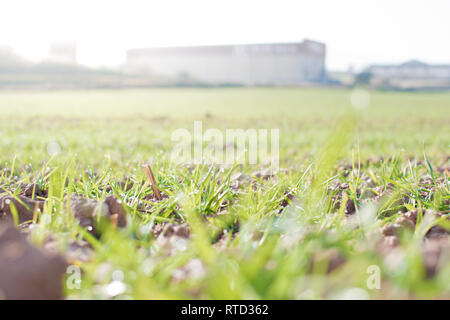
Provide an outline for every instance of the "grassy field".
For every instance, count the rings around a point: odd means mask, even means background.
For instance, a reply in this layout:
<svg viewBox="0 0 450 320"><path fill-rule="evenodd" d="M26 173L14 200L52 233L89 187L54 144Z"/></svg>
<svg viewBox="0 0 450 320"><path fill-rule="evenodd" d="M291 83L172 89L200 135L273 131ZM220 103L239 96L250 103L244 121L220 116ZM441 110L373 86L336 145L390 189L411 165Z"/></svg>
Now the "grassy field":
<svg viewBox="0 0 450 320"><path fill-rule="evenodd" d="M64 297L74 299L333 299L450 298L449 193L450 93L370 92L370 105L356 110L351 103L351 91L339 89L224 88L220 89L171 89L32 92L10 91L0 92L1 146L0 160L2 197L37 201L28 221L21 221L18 210L4 209L33 244L45 251L58 252L81 273L81 286L74 286L72 273L65 274ZM268 163L227 166L178 164L169 157L175 145L170 135L181 127L193 132L194 120L202 120L204 129L280 129L280 170L268 173ZM101 215L102 209L96 208L85 224L71 200L73 195L102 202L110 195L115 196L126 211L126 227L117 221L117 215L106 218ZM163 198L158 199L141 165L150 162Z"/></svg>

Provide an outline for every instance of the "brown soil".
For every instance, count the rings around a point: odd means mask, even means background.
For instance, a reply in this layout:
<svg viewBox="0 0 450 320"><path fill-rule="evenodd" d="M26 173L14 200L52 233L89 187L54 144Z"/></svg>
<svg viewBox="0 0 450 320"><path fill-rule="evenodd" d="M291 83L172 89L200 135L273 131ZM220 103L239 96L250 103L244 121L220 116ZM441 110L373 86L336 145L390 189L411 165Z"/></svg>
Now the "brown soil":
<svg viewBox="0 0 450 320"><path fill-rule="evenodd" d="M15 197L8 195L4 195L0 197L0 222L7 222L13 220L11 209L11 205L14 205L17 211L19 223L23 223L29 221L33 219L34 212L38 210L43 211L44 201L38 200L33 200L23 195L20 195Z"/></svg>
<svg viewBox="0 0 450 320"><path fill-rule="evenodd" d="M98 224L97 221L97 213L100 211L102 218L106 218L115 225L121 228L125 227L127 223L126 220L126 212L123 206L115 196L108 196L103 203L96 200L88 199L73 194L70 199L70 210L81 226L85 228L92 234L99 237L99 232L97 229Z"/></svg>
<svg viewBox="0 0 450 320"><path fill-rule="evenodd" d="M1 225L0 230L0 296L5 299L36 300L54 300L63 298L62 285L63 276L66 269L66 262L59 256L50 256L35 248L26 241L25 236L13 227L9 225Z"/></svg>
<svg viewBox="0 0 450 320"><path fill-rule="evenodd" d="M47 198L48 194L47 190L42 190L39 185L35 184L22 184L21 186L21 190L20 195L22 195L29 198L36 199L39 197L42 198Z"/></svg>

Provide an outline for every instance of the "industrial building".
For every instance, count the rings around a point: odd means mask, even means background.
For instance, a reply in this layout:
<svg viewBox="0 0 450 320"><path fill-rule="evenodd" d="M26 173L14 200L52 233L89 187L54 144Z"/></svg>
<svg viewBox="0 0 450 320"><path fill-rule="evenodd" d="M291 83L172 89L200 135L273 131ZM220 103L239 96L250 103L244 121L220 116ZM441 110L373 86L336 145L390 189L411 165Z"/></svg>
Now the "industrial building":
<svg viewBox="0 0 450 320"><path fill-rule="evenodd" d="M402 64L394 65L374 65L369 67L366 71L372 73L375 77L386 78L420 79L450 79L450 65L433 65L425 63L420 61L412 60Z"/></svg>
<svg viewBox="0 0 450 320"><path fill-rule="evenodd" d="M401 64L381 65L372 65L362 72L370 78L370 84L375 87L382 87L402 89L437 88L435 89L450 88L450 65L440 64L429 64L416 60L412 60Z"/></svg>
<svg viewBox="0 0 450 320"><path fill-rule="evenodd" d="M127 52L127 58L126 67L128 71L138 73L148 73L158 77L165 77L171 79L190 79L194 81L210 84L274 85L294 85L323 82L325 78L325 68L326 48L325 44L310 40L304 40L303 42L291 43L280 43L258 44L202 46L182 47L172 47L133 49Z"/></svg>

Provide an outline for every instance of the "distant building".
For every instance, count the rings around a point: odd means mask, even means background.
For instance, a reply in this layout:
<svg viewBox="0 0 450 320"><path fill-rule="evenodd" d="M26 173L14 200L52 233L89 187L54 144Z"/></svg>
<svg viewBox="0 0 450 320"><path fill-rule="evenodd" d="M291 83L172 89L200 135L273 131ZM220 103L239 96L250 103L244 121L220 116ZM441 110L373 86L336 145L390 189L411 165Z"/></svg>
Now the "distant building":
<svg viewBox="0 0 450 320"><path fill-rule="evenodd" d="M376 65L370 66L367 70L374 76L382 78L422 79L450 79L450 65L432 65L421 62L416 60L412 60L402 64L394 65Z"/></svg>
<svg viewBox="0 0 450 320"><path fill-rule="evenodd" d="M374 65L367 68L363 73L370 75L370 83L374 86L387 86L403 88L424 88L428 87L443 88L450 87L450 65L433 65L422 62L416 60L412 60L402 64L392 65Z"/></svg>
<svg viewBox="0 0 450 320"><path fill-rule="evenodd" d="M326 48L325 44L310 40L304 40L303 42L293 43L258 44L176 47L133 49L127 52L127 70L134 72L146 72L154 75L173 78L192 79L196 81L212 84L276 85L294 85L298 84L325 81L325 66Z"/></svg>
<svg viewBox="0 0 450 320"><path fill-rule="evenodd" d="M59 42L51 44L47 60L48 62L64 64L77 64L77 47L76 42L72 41L67 41L65 42Z"/></svg>

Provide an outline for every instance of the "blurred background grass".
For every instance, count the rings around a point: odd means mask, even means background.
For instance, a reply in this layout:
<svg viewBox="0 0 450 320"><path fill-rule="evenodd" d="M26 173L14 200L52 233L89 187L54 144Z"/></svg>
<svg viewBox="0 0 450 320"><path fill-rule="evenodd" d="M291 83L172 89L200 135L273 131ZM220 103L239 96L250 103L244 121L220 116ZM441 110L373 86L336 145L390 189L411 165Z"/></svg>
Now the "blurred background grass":
<svg viewBox="0 0 450 320"><path fill-rule="evenodd" d="M185 128L192 132L194 120L202 120L204 131L208 128L280 128L281 165L288 165L312 155L321 147L338 122L349 117L355 130L352 141L360 150L362 158L397 155L422 156L424 145L428 154L441 157L448 152L450 144L450 92L390 92L370 91L370 105L363 109L356 109L350 104L352 91L343 89L253 88L180 89L57 91L0 91L1 147L0 161L10 163L15 156L19 164L41 163L49 158L47 146L55 141L61 148L60 158L71 158L76 154L81 164L92 165L109 157L113 165L122 166L129 161L138 161L167 154L173 146L170 137L174 129Z"/></svg>
<svg viewBox="0 0 450 320"><path fill-rule="evenodd" d="M143 115L147 116L196 117L209 113L218 116L236 118L257 118L262 116L293 117L301 117L307 115L326 115L351 107L349 95L351 91L346 89L314 88L307 89L291 88L166 88L162 89L144 89L65 91L0 91L0 111L2 115L10 115L31 116L42 115L72 117L88 117L99 116L104 118ZM370 91L370 107L363 112L370 116L381 116L385 118L399 117L400 119L408 116L435 117L449 116L450 92L396 92Z"/></svg>

